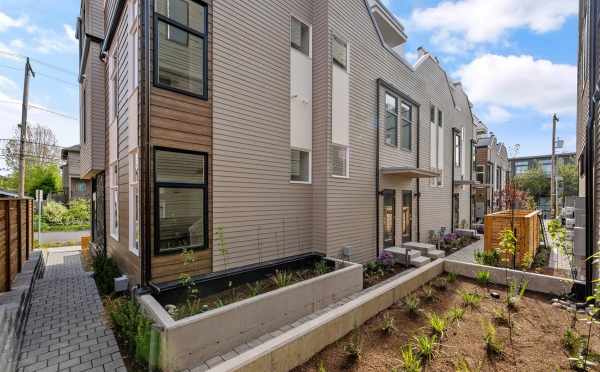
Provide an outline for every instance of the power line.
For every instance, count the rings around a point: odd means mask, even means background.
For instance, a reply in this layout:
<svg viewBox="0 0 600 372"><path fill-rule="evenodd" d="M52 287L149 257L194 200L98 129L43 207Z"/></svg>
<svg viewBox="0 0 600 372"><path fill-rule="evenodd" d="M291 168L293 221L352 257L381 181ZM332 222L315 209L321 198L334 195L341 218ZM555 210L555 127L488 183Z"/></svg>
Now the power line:
<svg viewBox="0 0 600 372"><path fill-rule="evenodd" d="M76 76L78 75L74 71L70 71L59 66L54 65L38 59L34 58L30 58L30 60L45 66L69 75ZM14 57L22 58L23 59L27 58L27 56L18 53L10 52L4 50L0 50L0 54L8 55Z"/></svg>
<svg viewBox="0 0 600 372"><path fill-rule="evenodd" d="M45 108L37 105L31 104L29 104L28 107L34 109L47 112L58 116L62 116L63 117L71 120L78 121L79 119L71 115ZM21 105L22 103L17 101L11 100L0 100L0 103L8 103Z"/></svg>

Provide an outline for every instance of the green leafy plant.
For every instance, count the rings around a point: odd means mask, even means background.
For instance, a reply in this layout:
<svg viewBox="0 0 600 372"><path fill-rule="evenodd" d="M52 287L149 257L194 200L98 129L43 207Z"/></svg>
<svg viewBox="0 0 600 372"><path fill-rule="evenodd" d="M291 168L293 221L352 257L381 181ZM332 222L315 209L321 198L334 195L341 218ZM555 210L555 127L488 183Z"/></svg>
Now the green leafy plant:
<svg viewBox="0 0 600 372"><path fill-rule="evenodd" d="M413 294L409 295L408 295L404 301L404 304L407 311L411 316L416 316L419 314L420 310L420 301L418 297Z"/></svg>
<svg viewBox="0 0 600 372"><path fill-rule="evenodd" d="M506 300L508 308L512 310L516 310L526 290L528 283L526 279L517 284L516 280L511 280L509 284L507 297Z"/></svg>
<svg viewBox="0 0 600 372"><path fill-rule="evenodd" d="M483 286L487 286L490 282L490 278L491 276L490 272L486 271L479 271L478 273L477 271L475 278L478 283Z"/></svg>
<svg viewBox="0 0 600 372"><path fill-rule="evenodd" d="M247 285L247 289L248 287L250 297L254 297L261 293L262 291L262 284L260 281L256 281L254 284L250 284L249 282Z"/></svg>
<svg viewBox="0 0 600 372"><path fill-rule="evenodd" d="M579 335L572 328L567 328L564 333L561 342L563 346L566 350L571 356L578 354L580 350L583 341Z"/></svg>
<svg viewBox="0 0 600 372"><path fill-rule="evenodd" d="M481 300L481 296L477 293L471 292L462 292L461 295L463 303L463 306L473 309L478 307Z"/></svg>
<svg viewBox="0 0 600 372"><path fill-rule="evenodd" d="M425 301L430 303L435 301L436 300L436 296L433 287L429 286L430 285L426 285L422 287L423 293L423 297Z"/></svg>
<svg viewBox="0 0 600 372"><path fill-rule="evenodd" d="M411 346L406 346L401 349L402 368L404 372L421 372L422 368L421 361L419 357L415 352Z"/></svg>
<svg viewBox="0 0 600 372"><path fill-rule="evenodd" d="M381 328L381 329L385 334L390 335L396 331L397 331L397 329L395 325L395 319L389 312L385 312L383 316L383 322Z"/></svg>
<svg viewBox="0 0 600 372"><path fill-rule="evenodd" d="M500 253L496 250L492 250L488 252L486 251L475 251L474 256L475 262L481 265L490 266L498 266L500 261Z"/></svg>
<svg viewBox="0 0 600 372"><path fill-rule="evenodd" d="M440 316L435 313L432 313L428 314L428 322L432 330L432 332L442 338L446 330L448 325L447 320L443 317Z"/></svg>
<svg viewBox="0 0 600 372"><path fill-rule="evenodd" d="M430 361L434 357L435 349L438 344L437 339L437 335L428 336L426 335L420 335L414 337L415 344L419 357L426 361Z"/></svg>
<svg viewBox="0 0 600 372"><path fill-rule="evenodd" d="M349 342L345 344L344 349L348 358L351 362L355 362L359 360L362 354L362 340L359 331L355 329Z"/></svg>
<svg viewBox="0 0 600 372"><path fill-rule="evenodd" d="M482 325L484 333L483 338L485 346L487 353L491 356L498 355L502 354L503 346L497 339L497 332L495 326L488 320L486 319L482 321Z"/></svg>
<svg viewBox="0 0 600 372"><path fill-rule="evenodd" d="M106 295L114 292L114 278L118 277L120 276L120 272L114 260L103 251L99 250L93 258L92 262L92 266L94 273L94 278L99 291L101 295Z"/></svg>
<svg viewBox="0 0 600 372"><path fill-rule="evenodd" d="M448 280L445 278L437 278L432 284L433 287L440 291L444 291L447 290L448 284Z"/></svg>
<svg viewBox="0 0 600 372"><path fill-rule="evenodd" d="M504 327L510 327L510 323L508 314L505 310L504 308L494 308L493 311L493 319L496 324L496 325Z"/></svg>
<svg viewBox="0 0 600 372"><path fill-rule="evenodd" d="M514 257L516 253L517 238L512 230L507 228L503 230L499 233L499 245L500 249L503 254L501 258L504 263L508 265Z"/></svg>
<svg viewBox="0 0 600 372"><path fill-rule="evenodd" d="M324 362L322 361L320 361L318 369L318 372L327 372L327 370L324 365Z"/></svg>
<svg viewBox="0 0 600 372"><path fill-rule="evenodd" d="M293 279L293 274L288 272L284 270L276 270L275 274L272 278L272 280L276 287L279 288L285 287L291 284Z"/></svg>
<svg viewBox="0 0 600 372"><path fill-rule="evenodd" d="M447 277L447 282L451 284L455 282L457 278L457 274L453 272L448 272Z"/></svg>
<svg viewBox="0 0 600 372"><path fill-rule="evenodd" d="M150 360L150 356L153 351L155 356L158 352L159 346L157 341L155 349L151 351L152 321L144 315L139 306L133 299L126 299L122 297L120 298L105 298L105 308L115 331L125 341L130 353L134 356L135 360L141 364L147 364Z"/></svg>
<svg viewBox="0 0 600 372"><path fill-rule="evenodd" d="M327 273L331 271L327 261L323 259L322 259L318 261L317 261L314 266L314 270L315 274L320 275L326 274Z"/></svg>
<svg viewBox="0 0 600 372"><path fill-rule="evenodd" d="M465 313L465 309L457 306L455 306L448 310L447 314L447 318L449 322L458 322L464 318Z"/></svg>
<svg viewBox="0 0 600 372"><path fill-rule="evenodd" d="M461 356L461 357L455 364L455 372L480 372L482 368L482 364L480 361L477 366L471 366L464 357L465 356Z"/></svg>

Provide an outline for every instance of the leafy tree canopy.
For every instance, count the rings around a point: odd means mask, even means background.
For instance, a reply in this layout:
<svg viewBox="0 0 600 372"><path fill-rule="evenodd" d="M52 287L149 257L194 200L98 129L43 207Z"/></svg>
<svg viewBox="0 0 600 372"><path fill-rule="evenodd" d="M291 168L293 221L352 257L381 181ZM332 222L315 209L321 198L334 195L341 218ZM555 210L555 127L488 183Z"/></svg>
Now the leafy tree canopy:
<svg viewBox="0 0 600 372"><path fill-rule="evenodd" d="M531 168L526 172L515 177L515 182L518 188L526 192L537 200L539 200L540 197L549 196L550 192L550 180L544 173L540 166L536 166Z"/></svg>

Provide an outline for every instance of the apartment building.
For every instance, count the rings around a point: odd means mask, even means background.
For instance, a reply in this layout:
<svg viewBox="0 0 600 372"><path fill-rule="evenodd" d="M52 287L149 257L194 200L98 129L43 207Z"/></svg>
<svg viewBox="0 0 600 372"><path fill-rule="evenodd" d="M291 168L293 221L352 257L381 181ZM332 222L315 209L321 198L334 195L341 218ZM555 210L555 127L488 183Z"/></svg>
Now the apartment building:
<svg viewBox="0 0 600 372"><path fill-rule="evenodd" d="M589 257L599 250L600 200L598 196L600 189L600 156L600 130L598 106L600 99L600 88L599 84L600 60L598 31L600 27L600 10L597 1L579 0L579 38L578 61L577 120L577 143L576 154L579 168L580 180L579 194L581 198L576 204L576 222L574 246L574 254L584 257ZM592 280L598 277L598 265L591 260L585 260L586 289L589 295L592 291Z"/></svg>
<svg viewBox="0 0 600 372"><path fill-rule="evenodd" d="M94 187L94 244L106 249L133 283L161 285L175 280L182 271L203 275L313 252L363 263L375 259L384 248L410 241L428 241L429 232L469 225L471 210L473 118L470 103L460 84L450 80L436 59L424 50L414 67L402 55L407 36L401 23L377 0L280 1L201 0L83 0L78 35L83 46L81 56L82 138L82 176L92 180ZM181 251L193 251L195 265L184 267Z"/></svg>
<svg viewBox="0 0 600 372"><path fill-rule="evenodd" d="M91 180L81 179L80 158L80 144L61 149L61 158L65 163L61 166L63 190L65 201L66 203L73 199L89 199L91 195Z"/></svg>
<svg viewBox="0 0 600 372"><path fill-rule="evenodd" d="M501 210L502 204L503 191L508 183L511 175L510 166L508 159L507 147L497 139L493 132L488 132L487 128L483 122L474 115L474 131L477 138L475 144L474 168L476 185L474 187L473 198L475 221L477 223L483 223L483 217L487 214Z"/></svg>
<svg viewBox="0 0 600 372"><path fill-rule="evenodd" d="M511 171L516 176L526 173L527 171L536 167L541 168L545 176L551 177L552 167L552 157L549 153L548 155L527 156L515 157L509 159ZM557 169L566 164L576 164L576 153L572 152L566 152L564 153L557 153L555 156Z"/></svg>

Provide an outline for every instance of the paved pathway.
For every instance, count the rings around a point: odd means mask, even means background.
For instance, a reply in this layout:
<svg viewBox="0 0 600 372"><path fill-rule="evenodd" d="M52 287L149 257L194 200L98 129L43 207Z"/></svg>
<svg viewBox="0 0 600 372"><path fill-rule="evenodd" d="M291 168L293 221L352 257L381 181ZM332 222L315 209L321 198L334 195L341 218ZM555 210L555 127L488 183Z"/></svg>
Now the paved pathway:
<svg viewBox="0 0 600 372"><path fill-rule="evenodd" d="M484 239L482 235L479 240L448 256L447 258L453 260L469 263L475 263L474 252L478 251L482 251L484 247Z"/></svg>
<svg viewBox="0 0 600 372"><path fill-rule="evenodd" d="M82 268L79 248L74 247L49 250L44 277L37 281L33 294L29 319L25 329L24 342L18 365L18 372L77 371L126 371L113 332L104 324L102 303L93 279Z"/></svg>

